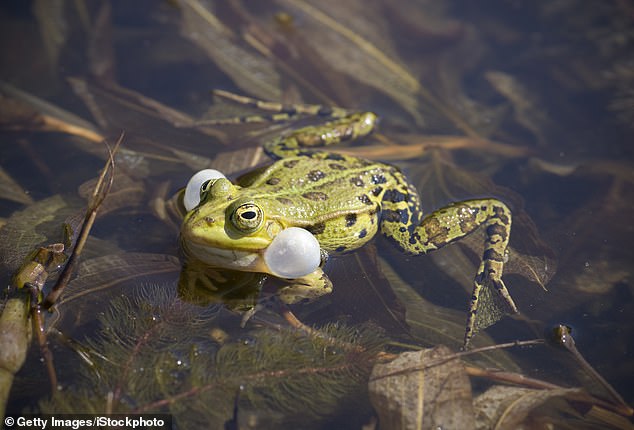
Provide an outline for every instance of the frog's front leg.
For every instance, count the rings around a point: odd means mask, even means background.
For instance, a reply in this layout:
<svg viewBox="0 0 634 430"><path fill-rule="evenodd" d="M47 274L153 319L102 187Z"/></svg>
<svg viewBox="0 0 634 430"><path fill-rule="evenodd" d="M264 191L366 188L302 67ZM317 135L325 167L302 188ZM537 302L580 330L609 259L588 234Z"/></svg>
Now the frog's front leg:
<svg viewBox="0 0 634 430"><path fill-rule="evenodd" d="M478 316L479 304L484 287L492 286L510 312L517 313L517 308L501 278L505 261L511 226L511 213L508 207L501 201L494 199L469 200L452 204L428 215L418 223L418 212L412 209L418 207L417 196L400 202L384 202L384 206L399 205L398 208L385 209L381 226L383 232L398 243L405 251L415 254L425 253L438 249L471 233L483 225L485 229L485 245L481 263L475 277L472 295L470 301L464 341L465 348L476 332L492 324L495 320L485 315Z"/></svg>
<svg viewBox="0 0 634 430"><path fill-rule="evenodd" d="M291 304L306 301L311 301L331 292L333 287L330 280L320 267L304 277L287 280L290 284L281 288L278 292L278 296L284 303Z"/></svg>

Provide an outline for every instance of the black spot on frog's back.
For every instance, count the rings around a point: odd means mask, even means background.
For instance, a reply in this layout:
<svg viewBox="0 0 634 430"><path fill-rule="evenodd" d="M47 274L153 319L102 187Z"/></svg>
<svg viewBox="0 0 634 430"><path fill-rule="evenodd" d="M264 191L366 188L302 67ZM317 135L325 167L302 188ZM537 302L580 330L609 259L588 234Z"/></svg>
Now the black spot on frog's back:
<svg viewBox="0 0 634 430"><path fill-rule="evenodd" d="M286 206L290 206L294 205L294 204L293 200L283 197L276 197L276 200L282 204Z"/></svg>
<svg viewBox="0 0 634 430"><path fill-rule="evenodd" d="M322 234L325 230L325 223L321 222L323 223L318 223L311 226L309 226L305 229L307 230L314 235L318 235Z"/></svg>
<svg viewBox="0 0 634 430"><path fill-rule="evenodd" d="M364 184L363 180L359 177L355 176L355 177L350 178L350 183L357 187L362 187Z"/></svg>
<svg viewBox="0 0 634 430"><path fill-rule="evenodd" d="M383 200L386 201L394 203L402 202L406 200L407 199L407 195L395 189L388 189L383 196Z"/></svg>
<svg viewBox="0 0 634 430"><path fill-rule="evenodd" d="M315 182L320 180L326 177L326 174L320 170L313 170L309 172L308 171L307 177L309 180Z"/></svg>
<svg viewBox="0 0 634 430"><path fill-rule="evenodd" d="M409 213L407 210L399 209L394 210L388 209L384 209L381 214L383 221L390 222L398 223L406 225L409 220Z"/></svg>
<svg viewBox="0 0 634 430"><path fill-rule="evenodd" d="M290 169L295 167L299 162L299 160L297 159L291 159L293 160L289 160L283 161L283 166Z"/></svg>
<svg viewBox="0 0 634 430"><path fill-rule="evenodd" d="M367 205L372 205L373 203L369 196L364 194L357 197L363 203Z"/></svg>
<svg viewBox="0 0 634 430"><path fill-rule="evenodd" d="M313 191L302 194L303 197L309 200L316 201L324 201L328 199L328 197L326 193L316 191Z"/></svg>
<svg viewBox="0 0 634 430"><path fill-rule="evenodd" d="M347 167L341 164L335 163L329 163L328 166L330 169L335 170L340 170L338 171L346 170L347 168Z"/></svg>
<svg viewBox="0 0 634 430"><path fill-rule="evenodd" d="M342 156L342 155L334 153L330 153L324 158L327 160L341 161L345 161L345 157Z"/></svg>
<svg viewBox="0 0 634 430"><path fill-rule="evenodd" d="M371 182L376 185L383 184L387 182L387 181L386 177L382 174L373 174L371 178Z"/></svg>
<svg viewBox="0 0 634 430"><path fill-rule="evenodd" d="M346 223L346 227L350 227L354 225L357 221L357 215L354 213L350 213L352 214L347 214L345 218Z"/></svg>

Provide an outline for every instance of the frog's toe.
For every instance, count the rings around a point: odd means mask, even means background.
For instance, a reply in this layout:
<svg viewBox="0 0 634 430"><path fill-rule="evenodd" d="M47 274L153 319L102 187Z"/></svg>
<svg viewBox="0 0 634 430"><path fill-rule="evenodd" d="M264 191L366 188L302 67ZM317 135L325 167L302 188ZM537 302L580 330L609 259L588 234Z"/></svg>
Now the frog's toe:
<svg viewBox="0 0 634 430"><path fill-rule="evenodd" d="M491 284L494 288L497 293L503 300L508 309L506 310L510 313L515 313L513 314L519 313L519 311L502 279L492 279Z"/></svg>

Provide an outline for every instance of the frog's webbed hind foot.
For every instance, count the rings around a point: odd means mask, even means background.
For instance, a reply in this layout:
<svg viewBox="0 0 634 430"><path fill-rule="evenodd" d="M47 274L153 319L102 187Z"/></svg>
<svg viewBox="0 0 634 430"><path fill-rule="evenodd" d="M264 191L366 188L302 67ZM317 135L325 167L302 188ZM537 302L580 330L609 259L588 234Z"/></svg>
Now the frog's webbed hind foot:
<svg viewBox="0 0 634 430"><path fill-rule="evenodd" d="M482 205L481 208L488 208L490 213L484 224L486 228L485 246L481 263L474 279L474 284L469 306L464 342L465 349L475 333L495 323L505 315L518 313L518 309L502 279L503 267L507 259L507 248L510 234L511 218L510 210L502 203L491 199L486 205Z"/></svg>
<svg viewBox="0 0 634 430"><path fill-rule="evenodd" d="M471 339L477 332L486 328L492 325L501 319L505 314L515 314L519 312L502 279L498 278L486 278L485 273L486 264L482 264L475 279L474 284L473 291L470 299L463 346L465 350L468 346Z"/></svg>

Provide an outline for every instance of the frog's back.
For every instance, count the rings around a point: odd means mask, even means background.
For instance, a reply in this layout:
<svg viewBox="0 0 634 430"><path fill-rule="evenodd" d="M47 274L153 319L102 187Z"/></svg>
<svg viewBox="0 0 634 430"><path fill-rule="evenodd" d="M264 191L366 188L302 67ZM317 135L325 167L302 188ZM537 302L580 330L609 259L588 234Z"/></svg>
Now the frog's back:
<svg viewBox="0 0 634 430"><path fill-rule="evenodd" d="M256 174L241 180L241 185L248 189L253 199L269 207L268 214L283 220L287 226L299 226L312 232L325 250L340 252L356 249L366 243L377 232L383 194L392 185L394 167L353 157L321 152L318 156L312 156L300 155L279 160Z"/></svg>

